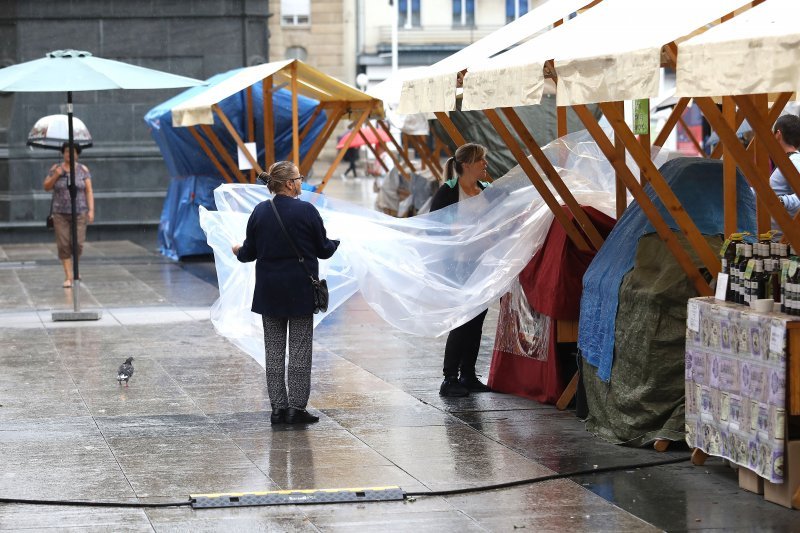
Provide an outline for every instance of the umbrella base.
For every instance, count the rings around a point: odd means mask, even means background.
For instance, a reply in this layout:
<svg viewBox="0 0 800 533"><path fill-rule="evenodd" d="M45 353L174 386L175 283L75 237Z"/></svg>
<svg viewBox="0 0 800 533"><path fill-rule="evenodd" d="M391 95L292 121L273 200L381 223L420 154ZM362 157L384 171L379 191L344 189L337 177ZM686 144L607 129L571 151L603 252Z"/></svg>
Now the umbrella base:
<svg viewBox="0 0 800 533"><path fill-rule="evenodd" d="M99 320L102 316L102 311L54 311L51 316L54 322L61 321L80 321Z"/></svg>

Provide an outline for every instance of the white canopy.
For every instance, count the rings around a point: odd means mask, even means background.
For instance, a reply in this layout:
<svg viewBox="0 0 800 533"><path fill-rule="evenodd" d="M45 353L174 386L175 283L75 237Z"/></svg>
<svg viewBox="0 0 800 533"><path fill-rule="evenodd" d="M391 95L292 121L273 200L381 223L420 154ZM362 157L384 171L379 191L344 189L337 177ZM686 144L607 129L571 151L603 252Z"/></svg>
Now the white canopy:
<svg viewBox="0 0 800 533"><path fill-rule="evenodd" d="M676 75L676 95L681 96L717 96L785 92L794 92L800 89L800 19L797 0L769 0L699 36L688 40L679 46L679 59Z"/></svg>
<svg viewBox="0 0 800 533"><path fill-rule="evenodd" d="M214 115L212 106L233 95L259 82L272 75L274 84L291 81L291 64L296 63L298 82L298 93L322 102L333 101L368 102L372 97L345 83L321 72L299 60L293 59L257 65L243 69L224 81L207 89L172 109L173 126L187 126L202 124L210 125L214 123ZM382 109L378 108L374 112L381 113Z"/></svg>
<svg viewBox="0 0 800 533"><path fill-rule="evenodd" d="M528 39L539 32L546 30L554 23L565 18L590 3L590 0L551 0L535 8L516 20L425 69L425 75L415 75L415 79L404 79L398 112L402 114L425 112L448 111L455 109L456 89L456 74L471 65L487 59Z"/></svg>
<svg viewBox="0 0 800 533"><path fill-rule="evenodd" d="M546 61L553 59L558 77L557 102L559 106L654 97L658 94L662 46L689 35L749 2L744 0L719 0L709 1L687 0L603 0L600 4L566 23L490 60L470 66L464 82L463 110L536 104L540 103L544 84L543 67Z"/></svg>

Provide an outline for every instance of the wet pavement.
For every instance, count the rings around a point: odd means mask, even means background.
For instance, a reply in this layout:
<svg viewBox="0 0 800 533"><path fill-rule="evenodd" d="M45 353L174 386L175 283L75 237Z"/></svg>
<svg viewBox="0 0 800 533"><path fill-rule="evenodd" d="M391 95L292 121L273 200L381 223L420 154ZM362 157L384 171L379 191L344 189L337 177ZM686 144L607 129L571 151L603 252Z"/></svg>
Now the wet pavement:
<svg viewBox="0 0 800 533"><path fill-rule="evenodd" d="M254 360L217 334L208 319L209 307L217 297L212 262L176 263L128 241L88 242L82 262L82 308L104 311L98 322L51 322L51 311L71 309L71 292L61 288L62 275L53 244L0 246L0 498L141 502L185 501L190 494L229 492L398 485L410 493L475 487L582 470L620 465L620 471L559 479L499 490L444 496L419 496L400 502L194 510L188 508L130 509L0 504L0 530L183 531L187 530L274 531L574 531L797 530L797 514L739 489L735 471L711 458L703 468L686 463L635 469L636 464L689 456L685 447L663 453L610 445L588 434L573 412L512 396L492 393L451 400L438 397L444 339L419 338L391 329L357 295L316 328L310 409L322 418L316 425L271 427L264 372ZM493 308L486 320L478 372L487 375L497 313ZM116 368L131 355L136 369L127 389L115 382Z"/></svg>

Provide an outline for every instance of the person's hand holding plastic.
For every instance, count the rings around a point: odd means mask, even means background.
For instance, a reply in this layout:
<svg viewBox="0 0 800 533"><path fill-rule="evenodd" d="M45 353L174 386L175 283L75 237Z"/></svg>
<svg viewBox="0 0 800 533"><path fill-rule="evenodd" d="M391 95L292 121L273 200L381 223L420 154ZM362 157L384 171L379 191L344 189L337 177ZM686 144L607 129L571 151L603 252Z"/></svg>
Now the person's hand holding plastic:
<svg viewBox="0 0 800 533"><path fill-rule="evenodd" d="M238 256L239 249L241 248L241 244L235 244L233 245L232 245L231 249L233 253L233 254Z"/></svg>

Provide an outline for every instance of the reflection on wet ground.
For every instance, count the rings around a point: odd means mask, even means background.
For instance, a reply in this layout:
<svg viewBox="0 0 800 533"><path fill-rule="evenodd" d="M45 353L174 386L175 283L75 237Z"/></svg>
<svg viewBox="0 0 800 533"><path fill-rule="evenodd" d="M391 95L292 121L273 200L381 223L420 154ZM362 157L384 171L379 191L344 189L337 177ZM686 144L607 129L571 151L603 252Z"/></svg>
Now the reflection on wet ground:
<svg viewBox="0 0 800 533"><path fill-rule="evenodd" d="M207 311L219 293L212 283L213 263L198 263L186 268L127 241L88 243L82 265L82 300L84 307L104 310L101 322L52 323L50 311L71 308L70 292L61 288L61 270L52 245L6 245L0 252L0 498L137 501L151 502L183 500L193 493L399 485L409 493L464 488L613 465L632 465L688 454L684 448L664 453L612 446L589 435L572 412L493 392L460 399L443 399L437 395L444 339L418 338L398 332L380 320L357 295L316 329L311 410L321 415L320 423L307 427L271 427L263 370L248 356L214 332ZM733 470L711 459L702 469L688 463L555 480L508 489L443 497L418 497L407 502L247 508L214 510L77 508L0 504L0 529L198 530L336 531L340 530L497 531L524 528L537 531L629 531L707 529L791 529L796 522L794 513L739 490ZM487 374L497 313L493 310L486 321L478 373ZM128 388L117 385L115 369L128 356L134 356L135 373Z"/></svg>

